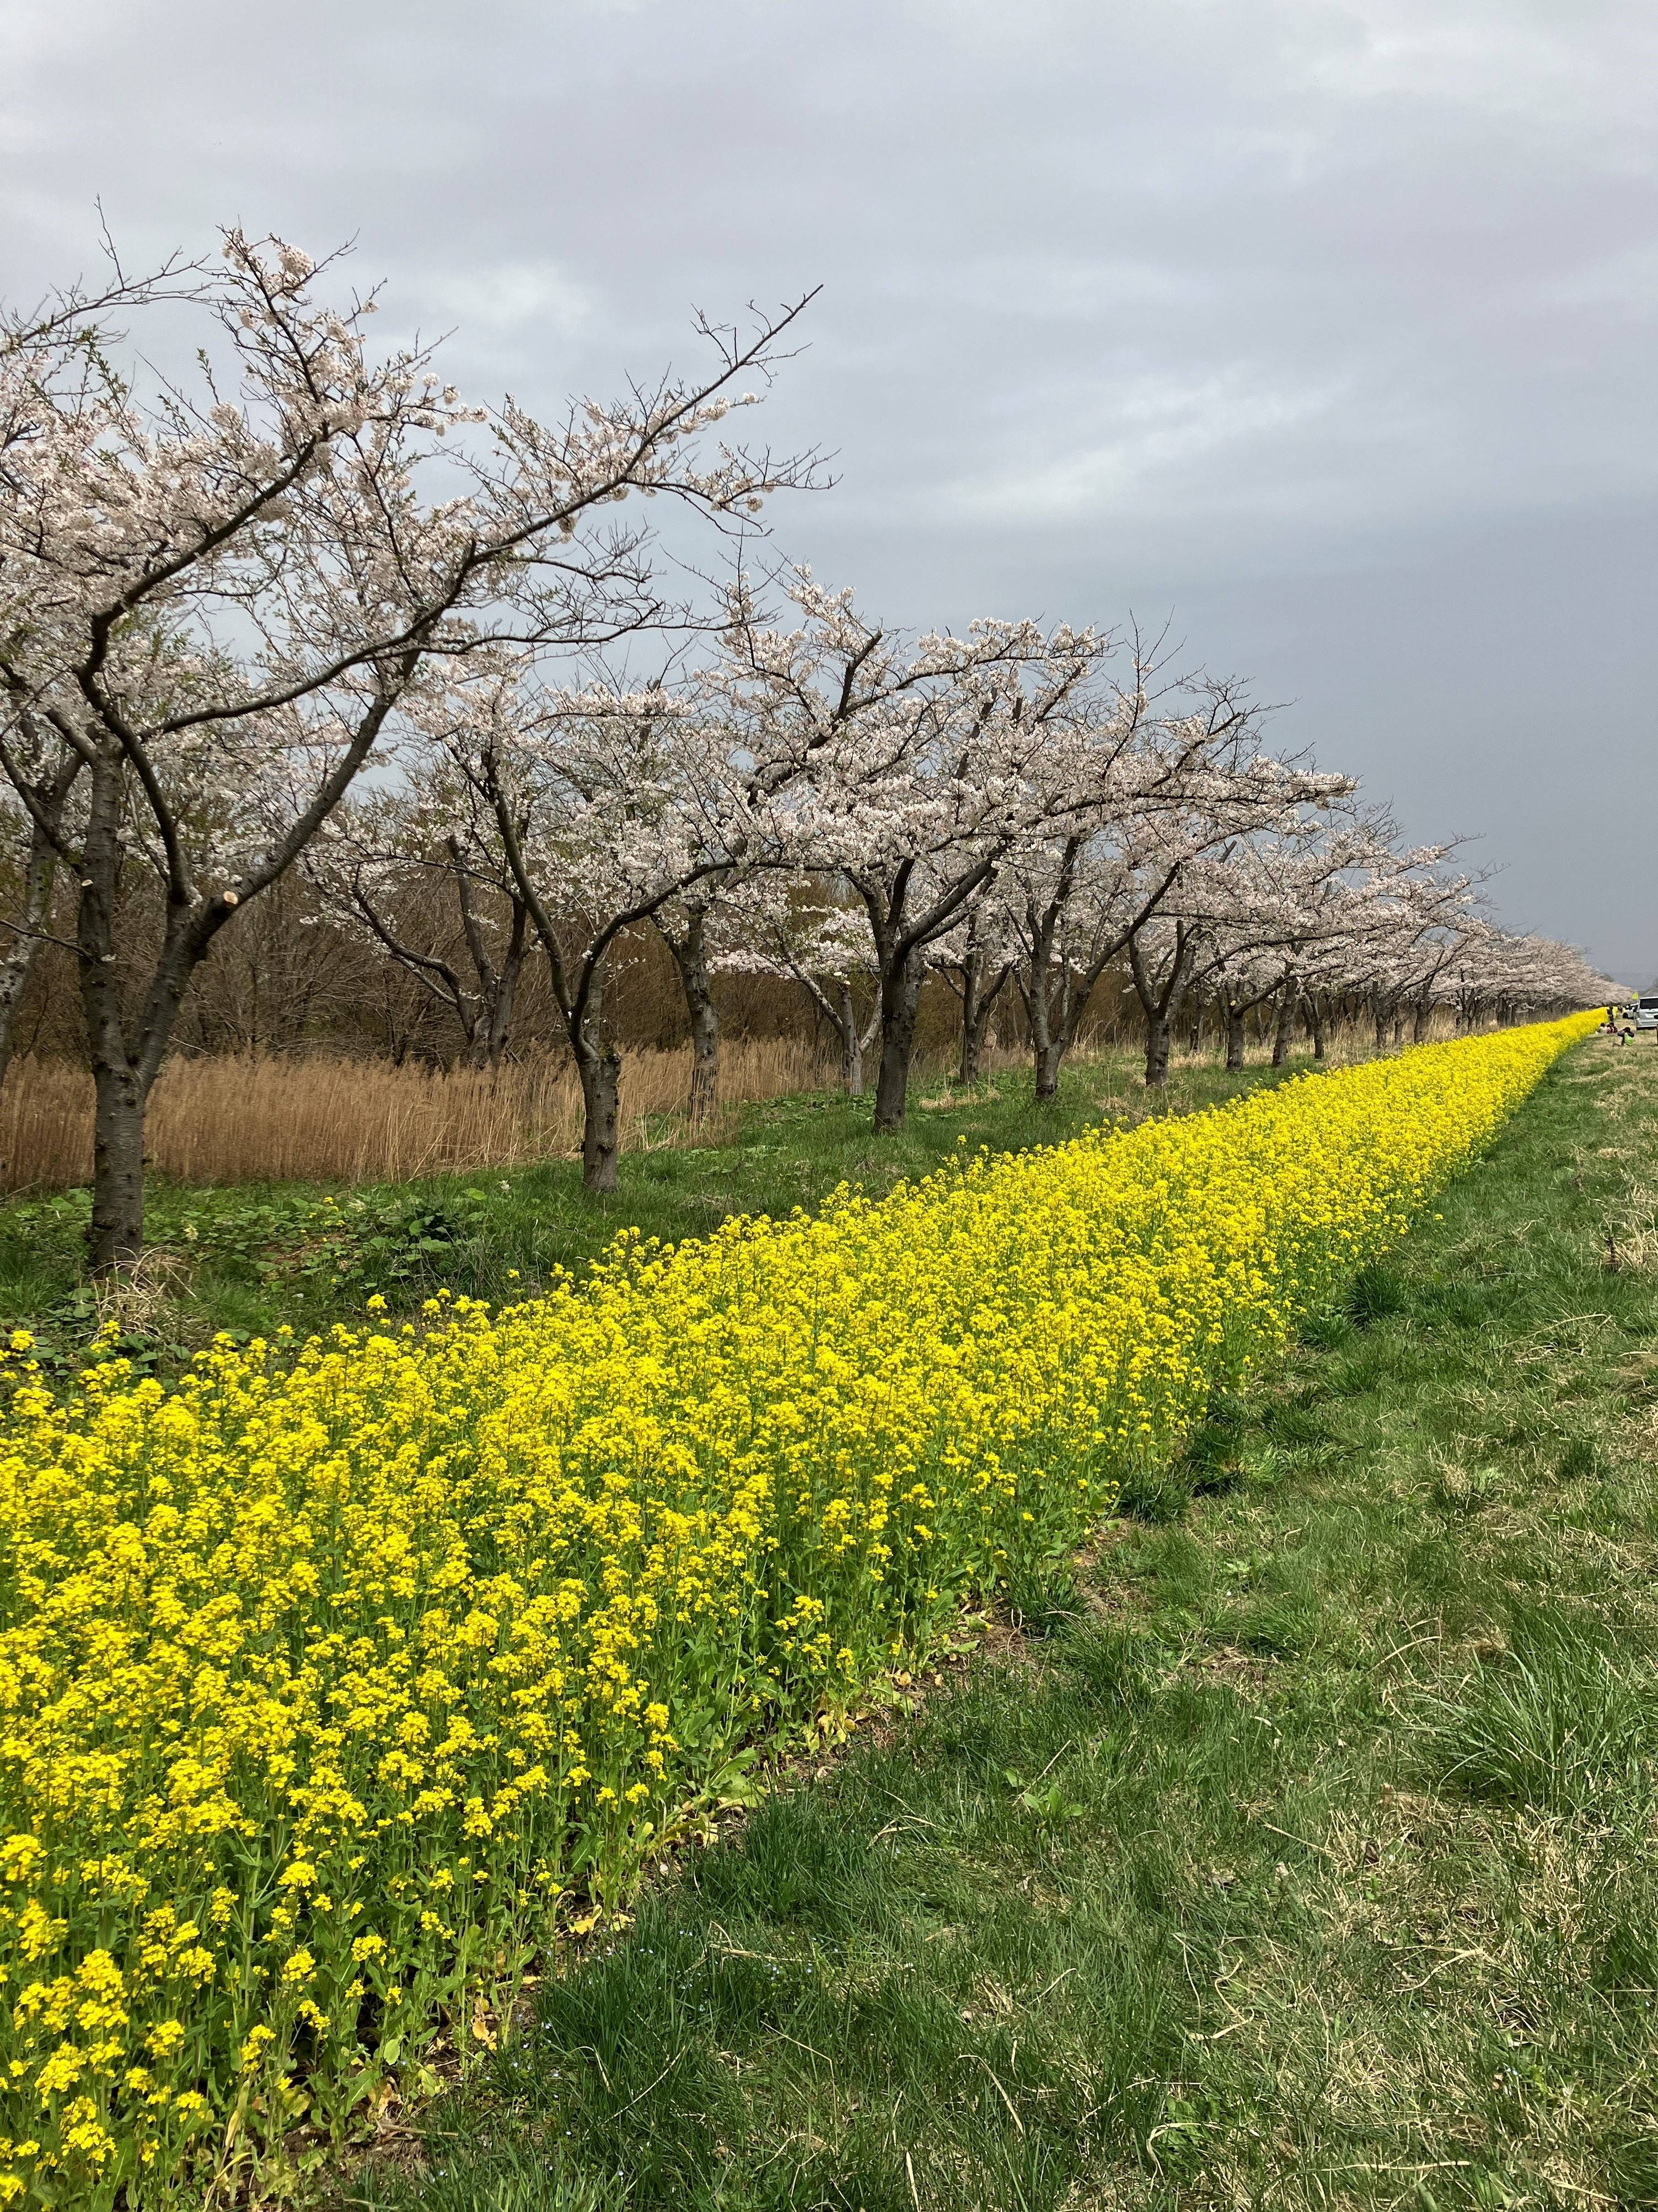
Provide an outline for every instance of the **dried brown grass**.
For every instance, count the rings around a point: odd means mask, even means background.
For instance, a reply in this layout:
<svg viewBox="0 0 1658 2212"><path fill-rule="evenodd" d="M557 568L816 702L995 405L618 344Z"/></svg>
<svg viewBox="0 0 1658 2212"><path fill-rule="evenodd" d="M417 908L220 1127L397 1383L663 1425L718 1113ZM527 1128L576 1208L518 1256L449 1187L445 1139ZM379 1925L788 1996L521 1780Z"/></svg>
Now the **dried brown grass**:
<svg viewBox="0 0 1658 2212"><path fill-rule="evenodd" d="M425 1175L513 1165L574 1153L580 1142L580 1096L572 1067L549 1056L531 1058L493 1075L465 1069L445 1073L334 1057L240 1056L178 1058L161 1074L152 1099L147 1138L149 1163L178 1181L205 1185L248 1181L403 1182ZM89 1182L93 1168L91 1079L68 1061L27 1058L15 1062L0 1090L0 1190L64 1187ZM695 1130L687 1121L691 1058L686 1048L624 1054L621 1097L622 1146L629 1152L706 1140L720 1126ZM829 1085L837 1073L804 1038L726 1039L721 1048L720 1110ZM955 1103L948 1067L917 1062L917 1103L927 1108ZM1326 1066L1370 1056L1367 1032L1332 1030ZM1029 1066L1027 1049L999 1044L986 1052L986 1074ZM1170 1062L1176 1071L1214 1064L1218 1046L1211 1038L1197 1054L1176 1049ZM1084 1064L1116 1048L1102 1042L1078 1048L1072 1060ZM1263 1042L1250 1047L1250 1066L1270 1057ZM938 1097L920 1095L922 1085L943 1080Z"/></svg>
<svg viewBox="0 0 1658 2212"><path fill-rule="evenodd" d="M341 1059L229 1057L177 1060L159 1078L149 1111L147 1157L154 1166L179 1181L201 1184L253 1181L392 1182L568 1155L580 1145L580 1095L572 1068L549 1059L526 1060L493 1075L469 1070L440 1073ZM0 1188L13 1190L85 1183L93 1171L93 1102L90 1079L68 1063L27 1060L15 1064L0 1093ZM685 1120L690 1076L689 1049L634 1052L624 1056L620 1098L623 1148L633 1151L706 1138ZM727 1108L817 1087L829 1079L824 1066L803 1040L728 1041L722 1048L720 1105Z"/></svg>

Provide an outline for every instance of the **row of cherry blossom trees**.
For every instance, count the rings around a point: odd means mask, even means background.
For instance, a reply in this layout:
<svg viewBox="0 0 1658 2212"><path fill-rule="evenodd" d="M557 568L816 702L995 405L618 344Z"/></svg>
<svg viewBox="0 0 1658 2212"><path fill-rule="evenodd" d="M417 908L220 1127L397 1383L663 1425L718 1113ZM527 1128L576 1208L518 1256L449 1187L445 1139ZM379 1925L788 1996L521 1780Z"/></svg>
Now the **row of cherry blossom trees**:
<svg viewBox="0 0 1658 2212"><path fill-rule="evenodd" d="M435 995L484 1066L508 1053L525 968L541 968L583 1089L587 1186L613 1188L618 1140L615 999L626 946L653 930L673 957L694 1047L693 1112L714 1099L720 1046L714 977L744 967L792 979L839 1036L848 1089L874 1056L876 1128L902 1123L923 985L939 975L961 1000L963 1077L975 1074L993 1007L1011 990L1023 1010L1040 1097L1051 1098L1100 979L1125 966L1145 1019L1147 1082L1163 1082L1173 1036L1194 1004L1222 1009L1231 1065L1252 1010L1276 1008L1280 1054L1297 1016L1315 1028L1362 1007L1380 1042L1447 1004L1467 1023L1590 1000L1603 987L1576 953L1497 929L1447 848L1410 851L1345 777L1266 751L1261 713L1236 686L1177 674L1137 635L981 620L958 635L890 630L802 570L756 563L762 503L818 481L816 458L731 445L725 427L773 375L804 301L739 331L700 325L710 363L539 421L513 402L466 404L419 345L371 345L375 302L282 242L229 233L219 258L64 294L0 325L0 755L16 892L0 947L0 1063L39 947L56 942L73 954L96 1105L92 1256L100 1268L130 1267L142 1246L144 1109L193 978L220 937L289 878ZM726 583L676 596L652 527L613 509L658 497L686 510L726 552ZM203 326L194 368L175 380L149 368L126 327L149 317L162 357L191 317ZM411 882L454 917L441 942L408 927Z"/></svg>

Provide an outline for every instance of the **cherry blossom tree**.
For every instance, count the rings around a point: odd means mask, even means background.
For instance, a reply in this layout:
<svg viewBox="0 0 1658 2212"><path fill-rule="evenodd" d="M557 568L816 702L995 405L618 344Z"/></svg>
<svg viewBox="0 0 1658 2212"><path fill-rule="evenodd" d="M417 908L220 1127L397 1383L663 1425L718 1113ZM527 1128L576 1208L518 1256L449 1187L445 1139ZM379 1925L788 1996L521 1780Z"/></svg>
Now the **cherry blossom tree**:
<svg viewBox="0 0 1658 2212"><path fill-rule="evenodd" d="M1297 762L1276 762L1248 749L1251 732L1247 726L1229 739L1230 752L1195 777L1187 805L1167 820L1141 869L1163 886L1155 909L1127 937L1129 973L1146 1023L1145 1081L1149 1088L1165 1084L1173 1033L1185 1005L1246 950L1282 946L1299 923L1260 865L1257 848L1275 841L1310 836L1318 813L1352 791L1351 779Z"/></svg>
<svg viewBox="0 0 1658 2212"><path fill-rule="evenodd" d="M712 988L710 939L727 872L719 871L698 881L658 907L649 918L674 963L684 1004L692 1054L689 1113L693 1126L703 1122L714 1110L718 1089L720 1037L719 1017Z"/></svg>
<svg viewBox="0 0 1658 2212"><path fill-rule="evenodd" d="M1385 1017L1377 1017L1378 983L1401 950L1418 940L1432 914L1455 891L1443 875L1446 863L1455 849L1455 842L1400 850L1395 825L1384 811L1354 811L1350 821L1330 838L1321 859L1328 865L1310 872L1303 888L1311 927L1302 952L1303 986L1315 1058L1322 1058L1327 1014L1332 1004L1344 1004L1355 1019L1367 1010L1378 1029L1377 1050L1385 1045Z"/></svg>
<svg viewBox="0 0 1658 2212"><path fill-rule="evenodd" d="M756 793L768 797L779 848L795 867L829 878L865 909L881 1008L874 1127L890 1133L903 1122L920 996L930 949L963 921L1011 853L1039 827L1088 812L1097 793L1076 775L1075 726L1093 716L1088 688L1109 646L1092 631L1042 630L1033 622L975 621L963 637L932 633L911 641L859 616L849 592L829 593L797 571L786 587L799 621L787 631L768 625L746 600L737 605L726 650L709 684L721 700Z"/></svg>
<svg viewBox="0 0 1658 2212"><path fill-rule="evenodd" d="M99 1269L131 1267L142 1245L144 1111L191 978L222 931L296 864L370 763L394 774L422 705L471 659L495 649L585 652L677 617L652 572L649 530L613 520L613 504L635 495L668 496L718 523L749 514L771 489L810 480L811 465L710 444L750 374L763 381L799 307L763 320L748 337L702 326L714 356L701 378L669 377L543 424L509 398L490 411L465 404L421 346L370 349L373 299L342 293L337 262L317 266L292 245L227 232L220 262L181 289L205 327L197 368L183 382L152 376L99 312L12 317L0 364L0 773L76 891L72 929L96 1109L91 1257ZM123 878L148 870L163 909L157 945L117 940ZM52 803L73 761L71 815ZM153 299L122 295L118 306L147 313Z"/></svg>
<svg viewBox="0 0 1658 2212"><path fill-rule="evenodd" d="M1270 1003L1276 1006L1272 1064L1281 1066L1287 1055L1296 1011L1304 1009L1317 1058L1323 1057L1327 1005L1333 991L1351 987L1369 940L1394 925L1399 884L1443 857L1443 847L1400 855L1394 848L1394 827L1385 813L1339 797L1283 831L1247 840L1225 854L1225 871L1234 885L1232 911L1218 911L1210 927L1213 957L1207 981L1224 1020L1227 1068L1234 1073L1243 1066L1244 1022L1248 1013Z"/></svg>
<svg viewBox="0 0 1658 2212"><path fill-rule="evenodd" d="M957 1081L964 1086L979 1082L991 1018L999 999L1017 973L1019 947L1011 917L998 883L993 879L953 927L928 948L928 966L942 978L957 1000L962 1019Z"/></svg>
<svg viewBox="0 0 1658 2212"><path fill-rule="evenodd" d="M726 903L731 936L716 957L725 973L772 975L798 984L818 1019L828 1026L838 1042L841 1087L849 1097L864 1096L865 1060L879 1032L880 996L872 943L865 909L827 893L820 879L774 866L752 872Z"/></svg>
<svg viewBox="0 0 1658 2212"><path fill-rule="evenodd" d="M309 848L303 863L330 920L367 942L410 975L459 1030L469 1063L478 1068L500 1069L508 1050L519 991L531 947L528 907L503 877L496 855L493 816L485 814L478 795L438 754L422 759L410 780L387 790L372 791L341 808Z"/></svg>
<svg viewBox="0 0 1658 2212"><path fill-rule="evenodd" d="M702 905L708 887L756 862L775 863L765 806L756 804L746 763L734 757L726 726L699 714L694 700L661 687L631 692L604 683L570 691L545 685L537 655L523 653L495 666L478 666L427 714L426 731L473 790L493 824L499 889L525 904L580 1081L584 1102L583 1178L588 1190L604 1194L616 1188L620 1064L607 999L616 957L629 933L665 913Z"/></svg>

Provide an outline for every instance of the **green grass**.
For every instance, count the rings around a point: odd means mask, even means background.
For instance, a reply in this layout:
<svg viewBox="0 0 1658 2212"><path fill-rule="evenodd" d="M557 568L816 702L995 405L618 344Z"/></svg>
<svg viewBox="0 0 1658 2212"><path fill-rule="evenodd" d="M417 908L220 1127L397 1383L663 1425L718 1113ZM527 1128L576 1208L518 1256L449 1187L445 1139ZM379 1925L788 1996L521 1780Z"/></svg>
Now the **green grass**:
<svg viewBox="0 0 1658 2212"><path fill-rule="evenodd" d="M1191 1453L1063 1577L1014 1596L1023 1633L865 1726L859 1748L777 1792L731 1835L667 1872L632 1924L571 1957L505 2045L428 2112L420 2162L370 2161L352 2199L444 2212L1017 2208L1640 2205L1658 2200L1658 1280L1641 1264L1607 1269L1606 1237L1650 1212L1639 1173L1658 1144L1658 1072L1591 1045L1575 1053L1399 1252L1361 1277L1255 1404L1222 1406Z"/></svg>
<svg viewBox="0 0 1658 2212"><path fill-rule="evenodd" d="M926 1174L961 1142L1001 1151L1066 1139L1103 1115L1131 1116L1215 1103L1272 1076L1266 1068L1229 1078L1219 1068L1176 1068L1164 1099L1150 1098L1136 1079L1133 1055L1120 1053L1066 1068L1057 1103L1038 1109L1028 1071L1002 1073L972 1091L945 1092L919 1074L906 1128L894 1138L872 1134L870 1103L825 1091L735 1111L708 1146L668 1145L623 1156L616 1195L599 1201L582 1191L579 1162L560 1158L525 1168L437 1177L400 1186L246 1185L202 1189L150 1178L144 1280L124 1302L122 1349L143 1369L172 1372L219 1331L268 1335L284 1322L302 1333L359 1317L370 1294L384 1294L394 1312L409 1313L440 1288L499 1303L526 1293L557 1267L578 1272L626 1227L669 1243L705 1234L730 1213L785 1215L796 1206L813 1207L843 1179L882 1194L901 1177ZM70 1371L99 1321L99 1305L82 1265L90 1194L76 1190L0 1206L0 1326L33 1330L48 1368Z"/></svg>

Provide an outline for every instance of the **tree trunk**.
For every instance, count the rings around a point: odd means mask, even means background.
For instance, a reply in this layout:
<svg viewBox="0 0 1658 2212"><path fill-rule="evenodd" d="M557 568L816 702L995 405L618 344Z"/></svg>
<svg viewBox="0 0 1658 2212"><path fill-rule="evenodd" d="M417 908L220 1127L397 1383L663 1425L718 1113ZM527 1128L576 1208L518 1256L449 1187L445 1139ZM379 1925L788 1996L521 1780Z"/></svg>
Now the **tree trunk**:
<svg viewBox="0 0 1658 2212"><path fill-rule="evenodd" d="M590 1193L605 1194L616 1190L618 1147L618 1103L620 1055L613 1048L589 1048L577 1057L584 1103L583 1159L584 1188Z"/></svg>
<svg viewBox="0 0 1658 2212"><path fill-rule="evenodd" d="M897 968L882 977L881 1049L873 1126L878 1133L891 1133L902 1127L906 1114L908 1082L914 1045L922 971L921 955L912 951Z"/></svg>
<svg viewBox="0 0 1658 2212"><path fill-rule="evenodd" d="M1050 1003L1050 981L1045 951L1042 966L1035 968L1031 988L1027 989L1021 984L1028 1018L1029 1042L1035 1068L1035 1100L1039 1103L1050 1103L1056 1096L1059 1072L1064 1052L1062 1036L1056 1033ZM1063 1026L1063 1009L1061 1006L1060 1030Z"/></svg>
<svg viewBox="0 0 1658 2212"><path fill-rule="evenodd" d="M1147 1088L1161 1088L1166 1085L1172 1032L1182 1012L1193 954L1193 941L1187 934L1183 923L1176 922L1173 963L1161 992L1156 992L1142 957L1138 937L1132 933L1127 941L1131 975L1146 1024L1145 1081Z"/></svg>
<svg viewBox="0 0 1658 2212"><path fill-rule="evenodd" d="M1387 1048L1387 1038L1388 1019L1385 1007L1380 1005L1376 1007L1374 1018L1375 1034L1374 1048L1376 1054L1381 1055Z"/></svg>
<svg viewBox="0 0 1658 2212"><path fill-rule="evenodd" d="M709 985L705 939L706 915L701 907L691 905L683 931L674 932L659 917L658 927L674 958L686 1005L693 1055L689 1115L694 1126L705 1122L714 1109L718 1079L720 1037L719 1019Z"/></svg>
<svg viewBox="0 0 1658 2212"><path fill-rule="evenodd" d="M963 1086L976 1084L981 1077L983 1050L996 1000L1013 974L1011 964L1005 962L993 974L991 954L978 934L977 917L969 924L969 940L963 958L950 965L962 1009L962 1034L957 1079Z"/></svg>
<svg viewBox="0 0 1658 2212"><path fill-rule="evenodd" d="M1054 934L1051 923L1034 935L1029 986L1021 979L1020 988L1026 1011L1035 1073L1035 1103L1048 1105L1056 1100L1060 1068L1074 1033L1073 1013L1075 1004L1072 975L1061 954L1055 977Z"/></svg>
<svg viewBox="0 0 1658 2212"><path fill-rule="evenodd" d="M971 1021L964 1014L957 1082L964 1087L975 1085L980 1080L982 1071L982 1054L992 1009L987 1004L975 1009Z"/></svg>
<svg viewBox="0 0 1658 2212"><path fill-rule="evenodd" d="M1420 1044L1424 1041L1429 1017L1429 1003L1425 995L1416 1001L1414 1008L1412 1041L1413 1044Z"/></svg>
<svg viewBox="0 0 1658 2212"><path fill-rule="evenodd" d="M850 986L843 982L840 986L835 1006L835 1015L841 1045L842 1088L848 1097L860 1098L864 1094L865 1084L863 1042L857 1018Z"/></svg>
<svg viewBox="0 0 1658 2212"><path fill-rule="evenodd" d="M123 992L112 940L122 792L118 766L100 758L91 781L76 922L80 993L94 1091L94 1174L88 1247L90 1267L96 1276L132 1272L141 1255L143 1225L143 1143L145 1108L149 1085L141 1060L130 1050L123 1022ZM163 1051L177 996L164 990L155 996L151 1015Z"/></svg>
<svg viewBox="0 0 1658 2212"><path fill-rule="evenodd" d="M695 962L682 965L681 971L689 1015L693 1057L689 1109L693 1124L705 1121L714 1109L719 1072L720 1037L718 1014L710 992L699 938Z"/></svg>
<svg viewBox="0 0 1658 2212"><path fill-rule="evenodd" d="M12 1054L15 1016L37 962L43 941L39 934L50 919L58 851L40 819L31 813L28 854L23 873L21 906L0 963L0 1082L3 1082ZM82 771L77 757L63 762L54 776L33 786L33 797L53 830L61 830L67 799Z"/></svg>
<svg viewBox="0 0 1658 2212"><path fill-rule="evenodd" d="M1274 1035L1271 1065L1276 1069L1282 1067L1287 1060L1297 994L1293 981L1285 984L1280 995Z"/></svg>
<svg viewBox="0 0 1658 2212"><path fill-rule="evenodd" d="M498 1074L505 1059L518 981L517 969L503 970L498 994L491 1013L485 1041L485 1063L492 1074Z"/></svg>
<svg viewBox="0 0 1658 2212"><path fill-rule="evenodd" d="M487 1042L487 1060L491 1072L498 1073L507 1053L517 993L524 963L528 915L521 901L514 900L513 925L508 947L497 980L489 1013Z"/></svg>
<svg viewBox="0 0 1658 2212"><path fill-rule="evenodd" d="M1154 1013L1147 1018L1145 1083L1147 1088L1161 1088L1166 1086L1170 1048L1170 1030L1168 1018Z"/></svg>
<svg viewBox="0 0 1658 2212"><path fill-rule="evenodd" d="M997 982L987 988L983 975L963 978L962 1041L957 1078L963 1087L976 1084L981 1079L983 1054L996 1000L1011 970L1005 967Z"/></svg>
<svg viewBox="0 0 1658 2212"><path fill-rule="evenodd" d="M13 1025L17 1009L33 969L39 947L38 939L16 937L0 960L0 1083L3 1083L12 1054Z"/></svg>
<svg viewBox="0 0 1658 2212"><path fill-rule="evenodd" d="M1315 996L1310 996L1307 1002L1307 1018L1313 1041L1313 1058L1321 1062L1326 1056L1326 1025L1322 1006Z"/></svg>
<svg viewBox="0 0 1658 2212"><path fill-rule="evenodd" d="M718 1015L712 1000L705 990L689 1012L693 1059L689 1106L690 1119L695 1125L706 1121L715 1108L720 1043Z"/></svg>
<svg viewBox="0 0 1658 2212"><path fill-rule="evenodd" d="M1245 1036L1243 1013L1229 1003L1225 1010L1226 1048L1225 1068L1230 1074L1242 1072L1245 1063Z"/></svg>
<svg viewBox="0 0 1658 2212"><path fill-rule="evenodd" d="M11 935L0 962L0 1082L3 1082L11 1055L15 1017L38 959L42 940L35 933L42 928L50 912L56 854L43 831L36 825L33 828L18 927Z"/></svg>
<svg viewBox="0 0 1658 2212"><path fill-rule="evenodd" d="M143 1148L146 1088L131 1066L105 1065L95 1068L94 1176L88 1253L94 1273L131 1273L142 1252L144 1211Z"/></svg>
<svg viewBox="0 0 1658 2212"><path fill-rule="evenodd" d="M957 1079L964 1086L977 1080L981 1042L980 985L981 980L978 946L970 941L968 955L959 965L962 1030Z"/></svg>
<svg viewBox="0 0 1658 2212"><path fill-rule="evenodd" d="M387 949L430 985L434 975L447 986L454 1011L467 1037L471 1065L498 1073L506 1054L513 1012L525 956L529 918L527 905L520 896L512 896L512 927L501 967L496 969L474 897L472 882L459 839L452 834L446 842L464 931L477 979L476 994L468 994L446 962L410 958L409 951L398 945L390 929L374 916L366 893L359 887L357 903Z"/></svg>

